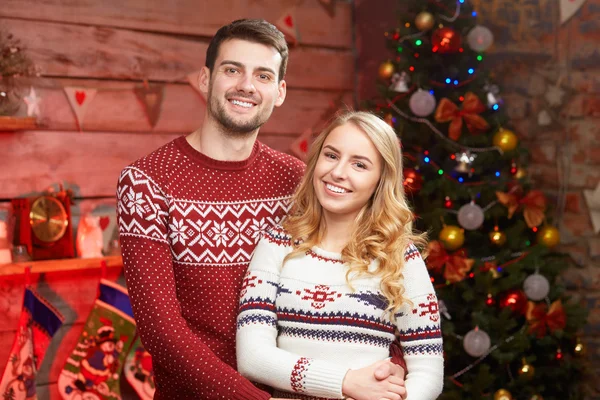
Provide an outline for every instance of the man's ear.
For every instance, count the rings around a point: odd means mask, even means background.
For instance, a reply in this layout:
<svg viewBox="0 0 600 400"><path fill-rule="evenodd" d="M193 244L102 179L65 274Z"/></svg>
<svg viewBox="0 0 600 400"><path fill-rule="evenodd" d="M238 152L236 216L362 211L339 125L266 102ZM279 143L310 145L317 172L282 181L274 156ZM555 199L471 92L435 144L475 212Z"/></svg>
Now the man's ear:
<svg viewBox="0 0 600 400"><path fill-rule="evenodd" d="M287 85L285 80L281 80L281 82L279 82L278 92L278 96L275 103L275 106L278 107L282 105L286 97L286 95Z"/></svg>
<svg viewBox="0 0 600 400"><path fill-rule="evenodd" d="M210 82L210 73L211 73L208 67L204 66L200 71L197 84L200 92L204 95L205 98L207 98L208 90Z"/></svg>

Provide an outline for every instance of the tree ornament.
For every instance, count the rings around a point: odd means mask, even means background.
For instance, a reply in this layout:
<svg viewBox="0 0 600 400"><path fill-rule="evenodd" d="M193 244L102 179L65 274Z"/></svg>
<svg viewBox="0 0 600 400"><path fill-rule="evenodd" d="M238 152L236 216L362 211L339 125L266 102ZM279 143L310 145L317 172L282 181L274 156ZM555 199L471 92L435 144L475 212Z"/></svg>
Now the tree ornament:
<svg viewBox="0 0 600 400"><path fill-rule="evenodd" d="M442 268L444 268L443 275L446 280L451 283L459 282L465 279L466 275L472 268L475 262L475 260L467 258L463 249L450 254L446 250L442 242L435 240L429 242L428 247L427 268L437 273L441 272Z"/></svg>
<svg viewBox="0 0 600 400"><path fill-rule="evenodd" d="M538 231L537 238L538 243L542 244L550 249L560 243L560 234L557 228L548 225L543 227Z"/></svg>
<svg viewBox="0 0 600 400"><path fill-rule="evenodd" d="M584 343L581 341L579 337L576 340L576 344L573 351L575 356L580 357L585 355L586 351Z"/></svg>
<svg viewBox="0 0 600 400"><path fill-rule="evenodd" d="M528 333L533 334L538 338L543 338L548 332L552 333L564 329L566 325L566 315L561 300L556 300L549 306L545 303L541 303L537 304L532 302L527 303L526 318L529 325Z"/></svg>
<svg viewBox="0 0 600 400"><path fill-rule="evenodd" d="M458 214L458 221L461 226L465 229L470 230L476 230L481 227L484 221L484 213L482 208L478 205L472 201L464 205L459 209Z"/></svg>
<svg viewBox="0 0 600 400"><path fill-rule="evenodd" d="M429 115L434 111L436 106L436 102L435 98L432 94L427 91L420 89L418 89L415 93L411 95L409 102L409 106L412 112L416 115L420 117L425 117Z"/></svg>
<svg viewBox="0 0 600 400"><path fill-rule="evenodd" d="M527 172L525 168L521 167L519 167L516 172L515 174L515 178L518 179L523 179L527 176Z"/></svg>
<svg viewBox="0 0 600 400"><path fill-rule="evenodd" d="M499 90L498 86L494 84L485 83L487 84L483 86L486 93L487 107L491 109L496 105L500 103L500 99L498 98Z"/></svg>
<svg viewBox="0 0 600 400"><path fill-rule="evenodd" d="M437 52L441 54L449 54L458 52L461 47L461 38L459 34L450 27L443 27L438 29L433 32L431 40L432 44L432 52Z"/></svg>
<svg viewBox="0 0 600 400"><path fill-rule="evenodd" d="M528 298L533 301L539 301L543 299L548 295L550 287L549 281L542 275L536 272L526 278L523 285L524 291Z"/></svg>
<svg viewBox="0 0 600 400"><path fill-rule="evenodd" d="M447 209L451 209L453 207L453 203L449 196L446 196L445 199L444 203L444 207Z"/></svg>
<svg viewBox="0 0 600 400"><path fill-rule="evenodd" d="M493 43L494 37L491 31L485 26L478 25L471 29L467 35L467 41L470 48L477 52L482 52L487 50Z"/></svg>
<svg viewBox="0 0 600 400"><path fill-rule="evenodd" d="M486 300L486 305L491 306L495 305L496 303L496 301L490 292L489 294L488 292Z"/></svg>
<svg viewBox="0 0 600 400"><path fill-rule="evenodd" d="M464 245L464 230L457 226L453 225L446 225L440 232L439 236L439 240L443 243L445 248L451 251L456 250Z"/></svg>
<svg viewBox="0 0 600 400"><path fill-rule="evenodd" d="M406 72L402 71L401 73L394 73L392 77L392 83L389 88L391 90L395 92L402 93L407 93L409 90L408 83L410 82L410 78Z"/></svg>
<svg viewBox="0 0 600 400"><path fill-rule="evenodd" d="M514 132L507 129L501 128L493 137L493 145L499 148L503 151L506 152L513 150L517 147L518 142L518 138Z"/></svg>
<svg viewBox="0 0 600 400"><path fill-rule="evenodd" d="M507 239L506 234L503 232L499 230L497 226L495 226L493 231L489 233L489 238L492 244L499 247L504 245Z"/></svg>
<svg viewBox="0 0 600 400"><path fill-rule="evenodd" d="M511 175L515 176L518 171L518 168L516 163L513 161L512 163L511 161L511 166L510 171Z"/></svg>
<svg viewBox="0 0 600 400"><path fill-rule="evenodd" d="M543 397L541 395L537 394L533 394L529 399L530 400L543 400Z"/></svg>
<svg viewBox="0 0 600 400"><path fill-rule="evenodd" d="M463 346L466 352L470 355L474 357L480 357L484 355L490 349L491 345L491 341L489 335L485 331L481 330L477 327L467 333L464 337L463 342Z"/></svg>
<svg viewBox="0 0 600 400"><path fill-rule="evenodd" d="M523 291L518 289L511 289L501 294L499 301L499 306L504 309L505 308L510 308L514 314L520 315L524 315L527 311L528 303L527 297Z"/></svg>
<svg viewBox="0 0 600 400"><path fill-rule="evenodd" d="M448 136L455 141L459 139L462 133L463 119L469 132L475 134L489 130L489 124L484 118L479 115L487 109L478 96L471 92L467 92L460 108L448 98L442 98L435 112L434 119L440 123L451 122L448 131Z"/></svg>
<svg viewBox="0 0 600 400"><path fill-rule="evenodd" d="M395 68L394 64L390 61L386 61L380 65L378 72L379 77L384 80L391 78L395 70Z"/></svg>
<svg viewBox="0 0 600 400"><path fill-rule="evenodd" d="M543 192L536 190L529 191L525 196L521 196L522 192L521 190L512 190L506 193L497 191L496 194L499 202L507 208L508 212L508 217L510 220L517 210L522 209L525 221L528 227L533 228L538 226L543 222L545 217L544 213L546 208L547 201Z"/></svg>
<svg viewBox="0 0 600 400"><path fill-rule="evenodd" d="M505 389L498 389L494 394L494 400L513 400L512 394L507 390Z"/></svg>
<svg viewBox="0 0 600 400"><path fill-rule="evenodd" d="M477 154L471 153L468 149L466 151L455 153L455 158L458 163L454 170L461 173L471 173L471 165L477 157Z"/></svg>
<svg viewBox="0 0 600 400"><path fill-rule="evenodd" d="M525 358L523 358L522 361L522 366L519 368L518 373L519 375L528 380L533 378L535 374L535 369L532 365L527 362Z"/></svg>
<svg viewBox="0 0 600 400"><path fill-rule="evenodd" d="M30 118L32 116L39 117L40 115L40 107L41 99L36 93L35 89L32 87L30 87L30 91L28 95L23 98L23 100L27 106L27 114Z"/></svg>
<svg viewBox="0 0 600 400"><path fill-rule="evenodd" d="M423 179L420 173L416 170L412 168L403 168L403 174L404 178L403 185L406 192L410 194L414 194L418 193L421 189L423 185Z"/></svg>
<svg viewBox="0 0 600 400"><path fill-rule="evenodd" d="M427 31L434 27L435 21L434 16L430 13L426 11L421 12L416 15L415 19L415 25L418 30L423 31Z"/></svg>

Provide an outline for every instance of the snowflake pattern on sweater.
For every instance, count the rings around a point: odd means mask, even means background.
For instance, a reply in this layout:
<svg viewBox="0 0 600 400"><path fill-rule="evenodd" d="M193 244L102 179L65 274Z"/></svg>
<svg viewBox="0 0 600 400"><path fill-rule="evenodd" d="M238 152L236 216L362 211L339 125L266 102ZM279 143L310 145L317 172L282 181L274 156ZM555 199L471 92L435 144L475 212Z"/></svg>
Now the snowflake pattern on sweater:
<svg viewBox="0 0 600 400"><path fill-rule="evenodd" d="M404 283L406 296L412 303L403 305L397 314L395 324L386 312L387 302L380 289L380 278L375 275L357 277L352 280L353 292L345 279L347 268L339 254L331 253L315 247L304 255L289 259L282 269L283 258L292 250L289 236L278 226L267 231L257 246L244 282L237 323L237 354L239 371L250 379L277 388L273 397L311 399L342 399L342 381L348 369L358 369L388 357L390 346L398 331L407 366L406 386L409 400L433 400L441 393L443 382L442 340L438 303L428 272L418 250L411 244L405 251ZM378 267L375 260L368 268L373 271Z"/></svg>
<svg viewBox="0 0 600 400"><path fill-rule="evenodd" d="M156 386L155 399L241 399L265 400L271 397L236 372L235 346L236 320L239 297L250 258L262 233L281 219L289 208L291 196L302 175L304 167L300 161L256 142L249 159L237 162L216 161L192 149L185 137L180 137L122 170L117 190L120 238L127 284L138 329L144 346L152 355Z"/></svg>

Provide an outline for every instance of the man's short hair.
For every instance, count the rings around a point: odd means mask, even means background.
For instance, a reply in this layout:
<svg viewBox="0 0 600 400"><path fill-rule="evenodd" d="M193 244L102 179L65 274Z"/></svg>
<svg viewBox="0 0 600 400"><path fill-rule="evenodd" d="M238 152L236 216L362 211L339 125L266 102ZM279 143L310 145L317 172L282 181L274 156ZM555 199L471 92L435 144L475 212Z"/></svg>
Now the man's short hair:
<svg viewBox="0 0 600 400"><path fill-rule="evenodd" d="M278 82L283 79L286 71L289 51L284 34L277 29L273 24L261 19L240 19L220 28L216 33L212 39L207 50L205 66L212 72L218 53L221 44L226 41L232 39L239 39L266 45L275 48L281 56L281 63L278 76Z"/></svg>

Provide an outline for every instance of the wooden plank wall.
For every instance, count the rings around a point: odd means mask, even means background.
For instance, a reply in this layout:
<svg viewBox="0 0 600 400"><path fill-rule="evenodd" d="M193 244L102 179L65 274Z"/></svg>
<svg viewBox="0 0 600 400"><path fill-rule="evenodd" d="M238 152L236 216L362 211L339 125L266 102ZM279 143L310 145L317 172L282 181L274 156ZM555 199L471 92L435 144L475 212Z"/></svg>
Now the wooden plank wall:
<svg viewBox="0 0 600 400"><path fill-rule="evenodd" d="M205 106L203 99L186 81L187 75L201 68L210 38L219 27L239 18L264 18L274 23L287 11L293 11L301 37L299 45L291 49L287 76L288 94L285 104L275 111L269 122L261 129L260 140L278 150L288 152L293 141L308 128L320 129L328 116L323 114L341 99L342 107L353 107L355 70L353 46L352 1L336 1L335 15L330 15L317 0L107 0L103 1L81 0L3 0L0 9L0 28L19 38L40 72L40 76L21 81L26 87L33 86L41 98L40 128L34 131L0 132L0 200L36 193L60 182L73 189L79 198L107 197L103 202L111 208L118 174L124 166L180 135L193 131L202 123ZM53 342L39 375L38 392L41 399L58 399L57 378L81 331L95 297L100 270L91 270L74 274L50 273L33 276L34 286L64 313L67 321ZM0 367L5 364L13 340L21 302L24 276L0 277ZM144 79L151 85L164 85L165 94L159 121L153 128L131 89L142 84ZM81 132L63 90L65 86L89 87L99 90L86 114ZM86 200L77 204L74 218L97 207L98 201ZM120 271L112 269L108 278L123 281ZM18 115L26 115L24 104Z"/></svg>

